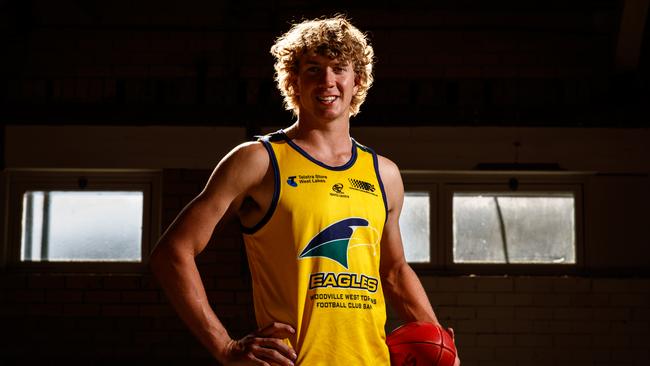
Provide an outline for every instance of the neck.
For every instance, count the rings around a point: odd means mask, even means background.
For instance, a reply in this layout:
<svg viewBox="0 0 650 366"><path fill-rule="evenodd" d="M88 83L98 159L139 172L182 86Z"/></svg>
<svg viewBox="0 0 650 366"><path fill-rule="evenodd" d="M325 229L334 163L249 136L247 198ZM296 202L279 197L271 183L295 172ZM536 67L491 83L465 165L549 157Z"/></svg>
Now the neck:
<svg viewBox="0 0 650 366"><path fill-rule="evenodd" d="M310 123L305 120L299 118L292 127L295 127L297 132L302 135L303 134L307 134L320 133L326 135L340 136L341 135L349 135L349 120L342 121L338 121L325 124L316 124Z"/></svg>
<svg viewBox="0 0 650 366"><path fill-rule="evenodd" d="M349 119L342 121L333 121L330 123L322 125L316 125L300 118L294 124L285 130L291 139L303 141L311 145L319 145L323 144L329 146L333 149L340 147L350 147Z"/></svg>
<svg viewBox="0 0 650 366"><path fill-rule="evenodd" d="M342 121L332 121L326 124L317 125L307 122L303 119L299 118L297 122L285 130L286 135L316 159L332 166L338 166L344 164L349 161L352 144L349 132L349 119Z"/></svg>

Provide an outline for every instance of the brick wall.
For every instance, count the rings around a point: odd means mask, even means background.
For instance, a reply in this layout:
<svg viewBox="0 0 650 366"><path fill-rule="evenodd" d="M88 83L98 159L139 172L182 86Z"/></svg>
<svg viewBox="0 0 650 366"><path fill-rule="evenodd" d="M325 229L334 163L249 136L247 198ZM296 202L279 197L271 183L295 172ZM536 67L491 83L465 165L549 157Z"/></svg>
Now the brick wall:
<svg viewBox="0 0 650 366"><path fill-rule="evenodd" d="M423 277L422 281L441 321L455 329L459 347L464 365L647 365L650 360L647 344L650 339L650 279L585 278L581 277L484 277Z"/></svg>
<svg viewBox="0 0 650 366"><path fill-rule="evenodd" d="M539 277L423 276L422 281L441 321L455 330L464 365L647 365L650 361L647 345L650 340L650 278L600 278L549 276ZM0 360L3 364L32 363L63 364L113 363L166 364L214 364L171 309L162 292L150 274L79 274L2 272L0 276L0 320L3 338L0 344ZM217 227L212 241L197 260L211 304L233 336L240 336L255 327L249 276L237 224L233 220ZM199 192L209 175L207 170L174 170L164 171L163 226L167 226L183 206ZM391 329L400 323L391 313L387 327Z"/></svg>
<svg viewBox="0 0 650 366"><path fill-rule="evenodd" d="M426 2L398 7L385 3L361 2L341 8L324 8L316 3L288 1L258 3L243 10L247 2L194 2L179 9L175 3L165 0L125 5L115 2L83 6L70 3L53 7L46 0L7 9L6 56L0 62L0 99L4 114L20 122L84 123L93 118L121 124L126 120L142 123L179 122L233 124L244 122L266 125L292 118L281 108L281 98L273 83L272 58L268 51L275 38L288 29L288 24L303 17L314 17L346 11L360 28L368 32L377 52L376 81L357 123L366 125L421 124L600 126L639 126L638 116L647 116L639 97L647 94L647 79L627 78L615 74L614 63L621 5L616 1L523 3L509 0L492 1L488 8L482 1Z"/></svg>

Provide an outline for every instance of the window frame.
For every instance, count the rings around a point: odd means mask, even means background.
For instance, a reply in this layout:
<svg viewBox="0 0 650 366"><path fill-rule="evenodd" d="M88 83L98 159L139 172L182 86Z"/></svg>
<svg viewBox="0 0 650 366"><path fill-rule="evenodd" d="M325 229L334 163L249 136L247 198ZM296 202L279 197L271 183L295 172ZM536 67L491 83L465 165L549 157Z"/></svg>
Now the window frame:
<svg viewBox="0 0 650 366"><path fill-rule="evenodd" d="M420 171L406 170L401 172L404 183L405 191L422 191L428 189L431 196L430 251L432 260L428 263L408 263L417 273L434 273L476 275L539 275L576 274L581 272L585 267L584 246L584 206L583 197L584 185L590 173L574 172L500 171L474 171L452 172ZM575 201L575 264L541 263L522 264L518 263L453 263L453 193L488 193L537 192L559 192L573 193ZM517 189L513 191L510 187L513 178L517 183Z"/></svg>
<svg viewBox="0 0 650 366"><path fill-rule="evenodd" d="M148 271L149 256L160 234L161 210L161 172L157 170L145 170L139 169L121 170L115 169L111 170L35 169L11 169L6 172L4 196L6 200L5 213L7 227L3 248L4 259L2 263L9 271L26 272L133 273L143 273ZM24 193L28 191L53 191L51 190L98 191L143 191L143 207L141 249L141 261L135 262L107 261L109 262L93 261L66 262L58 261L20 261L21 246L22 203Z"/></svg>

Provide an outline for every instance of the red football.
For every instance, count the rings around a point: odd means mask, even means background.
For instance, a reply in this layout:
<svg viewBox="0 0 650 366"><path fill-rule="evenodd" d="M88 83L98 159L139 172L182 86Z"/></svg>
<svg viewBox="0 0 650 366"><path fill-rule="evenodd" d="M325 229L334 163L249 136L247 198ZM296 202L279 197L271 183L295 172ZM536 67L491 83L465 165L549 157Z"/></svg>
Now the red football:
<svg viewBox="0 0 650 366"><path fill-rule="evenodd" d="M451 335L442 327L426 322L411 322L397 328L387 336L387 344L389 348L391 361L391 365L396 366L418 366L422 365L443 366L453 366L457 352Z"/></svg>

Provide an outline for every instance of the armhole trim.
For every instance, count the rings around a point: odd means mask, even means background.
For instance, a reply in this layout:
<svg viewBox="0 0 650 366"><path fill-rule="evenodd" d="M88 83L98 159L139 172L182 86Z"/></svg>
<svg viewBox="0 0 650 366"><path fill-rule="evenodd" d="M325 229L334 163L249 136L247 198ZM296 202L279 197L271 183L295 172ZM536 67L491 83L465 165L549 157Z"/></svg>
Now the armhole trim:
<svg viewBox="0 0 650 366"><path fill-rule="evenodd" d="M372 155L373 159L373 163L375 171L381 192L385 210L385 222L387 222L388 216L388 207L386 194L382 179L380 174L377 154L370 148L364 146Z"/></svg>
<svg viewBox="0 0 650 366"><path fill-rule="evenodd" d="M267 136L259 139L259 140L266 149L273 169L274 177L274 189L271 203L268 210L259 222L250 228L240 224L242 232L249 235L253 234L259 230L269 221L276 209L279 200L280 188L280 173L278 163L272 147Z"/></svg>

